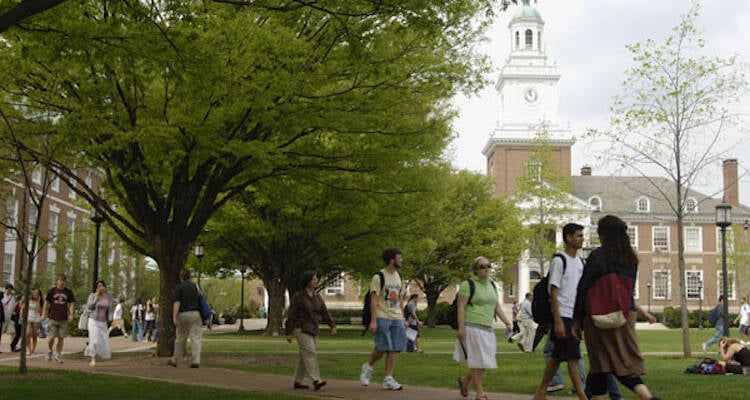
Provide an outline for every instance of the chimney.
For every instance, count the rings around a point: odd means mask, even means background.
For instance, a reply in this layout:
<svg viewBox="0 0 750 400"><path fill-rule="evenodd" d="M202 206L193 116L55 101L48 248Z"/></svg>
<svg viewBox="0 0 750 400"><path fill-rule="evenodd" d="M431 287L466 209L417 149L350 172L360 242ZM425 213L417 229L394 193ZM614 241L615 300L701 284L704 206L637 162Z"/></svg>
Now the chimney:
<svg viewBox="0 0 750 400"><path fill-rule="evenodd" d="M739 207L738 172L738 164L737 159L728 159L723 161L723 187L724 195L723 200L734 207Z"/></svg>
<svg viewBox="0 0 750 400"><path fill-rule="evenodd" d="M581 176L591 176L592 170L593 169L589 166L583 166L580 172Z"/></svg>

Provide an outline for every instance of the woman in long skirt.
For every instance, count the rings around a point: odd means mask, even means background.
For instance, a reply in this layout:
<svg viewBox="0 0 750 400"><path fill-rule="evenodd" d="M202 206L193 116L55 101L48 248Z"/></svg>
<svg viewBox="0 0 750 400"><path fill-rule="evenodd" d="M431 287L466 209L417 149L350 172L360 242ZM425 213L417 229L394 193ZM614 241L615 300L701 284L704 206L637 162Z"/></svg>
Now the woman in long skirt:
<svg viewBox="0 0 750 400"><path fill-rule="evenodd" d="M96 292L91 294L88 299L87 306L89 311L88 328L88 344L84 352L85 356L91 357L90 366L96 366L96 356L103 360L107 360L111 358L111 353L107 325L107 321L112 318L113 300L111 295L106 292L106 286L105 281L101 280L97 282Z"/></svg>

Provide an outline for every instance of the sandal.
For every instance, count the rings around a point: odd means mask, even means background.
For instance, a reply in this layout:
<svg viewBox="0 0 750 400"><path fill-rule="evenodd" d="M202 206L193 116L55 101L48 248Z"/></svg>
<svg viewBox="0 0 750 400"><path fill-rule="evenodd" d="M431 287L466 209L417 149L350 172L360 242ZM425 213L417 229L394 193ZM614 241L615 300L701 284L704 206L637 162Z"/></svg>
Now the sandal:
<svg viewBox="0 0 750 400"><path fill-rule="evenodd" d="M460 376L458 379L458 383L461 396L463 397L467 397L468 395L468 389L464 383L462 378Z"/></svg>

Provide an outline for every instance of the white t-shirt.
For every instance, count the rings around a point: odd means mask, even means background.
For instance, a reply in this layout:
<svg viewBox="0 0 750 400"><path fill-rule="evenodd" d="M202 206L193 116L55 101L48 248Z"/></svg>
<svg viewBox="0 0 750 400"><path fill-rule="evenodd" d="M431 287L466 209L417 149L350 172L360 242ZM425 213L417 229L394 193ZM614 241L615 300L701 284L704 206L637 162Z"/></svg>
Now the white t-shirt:
<svg viewBox="0 0 750 400"><path fill-rule="evenodd" d="M750 305L747 304L749 303L745 303L741 306L740 311L740 325L750 325L750 316L747 314L750 313Z"/></svg>
<svg viewBox="0 0 750 400"><path fill-rule="evenodd" d="M573 318L575 304L578 284L583 272L583 265L582 260L578 257L571 258L566 253L561 253L566 259L566 268L563 275L563 264L560 257L553 257L550 266L549 281L550 289L552 285L558 288L558 304L560 316L566 318Z"/></svg>
<svg viewBox="0 0 750 400"><path fill-rule="evenodd" d="M121 303L118 303L115 308L114 311L113 316L113 320L118 320L123 319L123 308Z"/></svg>

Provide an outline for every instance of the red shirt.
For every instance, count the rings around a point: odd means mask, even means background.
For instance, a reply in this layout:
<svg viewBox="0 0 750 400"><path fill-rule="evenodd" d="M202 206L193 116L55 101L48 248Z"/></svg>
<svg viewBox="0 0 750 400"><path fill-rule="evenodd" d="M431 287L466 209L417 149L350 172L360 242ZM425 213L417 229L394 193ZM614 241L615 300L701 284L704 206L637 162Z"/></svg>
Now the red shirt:
<svg viewBox="0 0 750 400"><path fill-rule="evenodd" d="M53 320L59 321L68 320L68 303L75 303L74 293L68 288L59 289L55 286L48 291L46 296L46 300L49 304L49 313L48 317Z"/></svg>

